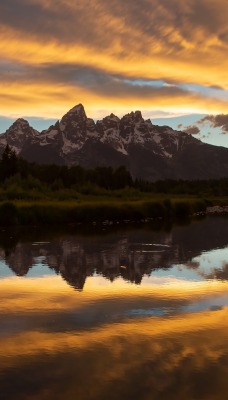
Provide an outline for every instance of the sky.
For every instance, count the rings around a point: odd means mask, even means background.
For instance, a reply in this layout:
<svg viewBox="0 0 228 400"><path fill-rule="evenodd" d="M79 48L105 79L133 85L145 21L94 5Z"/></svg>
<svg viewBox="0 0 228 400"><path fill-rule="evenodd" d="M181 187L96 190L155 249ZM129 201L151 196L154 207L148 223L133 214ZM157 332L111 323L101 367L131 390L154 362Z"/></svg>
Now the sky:
<svg viewBox="0 0 228 400"><path fill-rule="evenodd" d="M113 112L119 117L131 111L140 110L145 118L151 118L153 122L184 130L207 142L228 147L228 25L227 21L228 9L228 0L46 0L0 0L0 132L4 132L16 117L26 117L36 129L44 129L61 117L76 104L82 103L88 116L95 119L100 119Z"/></svg>

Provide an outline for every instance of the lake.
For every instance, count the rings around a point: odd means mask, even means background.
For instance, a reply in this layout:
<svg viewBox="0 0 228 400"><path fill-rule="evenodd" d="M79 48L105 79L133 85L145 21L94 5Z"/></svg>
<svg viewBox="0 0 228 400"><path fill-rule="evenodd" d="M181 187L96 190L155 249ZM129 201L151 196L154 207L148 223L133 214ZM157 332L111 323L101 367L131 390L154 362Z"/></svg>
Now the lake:
<svg viewBox="0 0 228 400"><path fill-rule="evenodd" d="M222 400L227 398L228 386L228 219L224 217L208 217L201 220L195 220L186 225L162 226L158 224L123 228L91 227L82 233L79 228L68 227L64 232L57 227L54 232L42 229L0 229L0 400L50 400L157 399L162 400L211 399Z"/></svg>

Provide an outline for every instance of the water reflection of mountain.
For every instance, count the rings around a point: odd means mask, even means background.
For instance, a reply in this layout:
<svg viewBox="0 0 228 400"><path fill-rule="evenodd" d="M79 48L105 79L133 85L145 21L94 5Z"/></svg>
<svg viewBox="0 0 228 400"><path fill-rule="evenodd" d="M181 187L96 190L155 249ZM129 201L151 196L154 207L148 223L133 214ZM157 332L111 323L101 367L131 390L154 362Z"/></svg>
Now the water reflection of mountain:
<svg viewBox="0 0 228 400"><path fill-rule="evenodd" d="M103 276L112 281L121 276L125 280L139 284L144 276L159 268L168 269L174 264L188 264L192 269L191 260L205 251L223 247L227 245L228 231L227 219L221 218L208 218L199 222L194 222L187 226L175 226L170 232L146 230L136 230L128 232L119 232L114 235L86 237L78 236L67 236L47 242L16 243L11 251L0 250L0 255L15 274L23 277L36 264L38 256L42 263L62 276L69 284L78 289L83 289L87 277L95 273ZM224 270L219 272L223 279L227 279L227 266L224 264Z"/></svg>

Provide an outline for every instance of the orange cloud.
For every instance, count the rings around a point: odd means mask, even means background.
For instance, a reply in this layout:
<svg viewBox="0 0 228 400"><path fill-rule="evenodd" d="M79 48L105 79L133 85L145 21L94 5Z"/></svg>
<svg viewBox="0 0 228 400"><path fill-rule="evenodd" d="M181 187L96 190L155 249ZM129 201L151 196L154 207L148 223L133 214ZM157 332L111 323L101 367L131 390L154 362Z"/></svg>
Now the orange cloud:
<svg viewBox="0 0 228 400"><path fill-rule="evenodd" d="M7 115L14 113L52 117L56 116L60 117L65 110L78 102L82 102L95 118L103 110L112 110L118 108L124 112L134 108L139 108L151 111L160 108L166 111L178 112L226 113L228 110L227 97L214 92L208 95L202 87L219 86L224 89L228 89L228 61L225 55L228 49L226 32L228 5L225 0L211 1L205 0L185 2L178 0L160 2L159 0L125 1L115 0L110 4L103 0L86 0L74 2L67 0L54 1L50 0L24 0L21 4L16 0L9 0L4 6L0 6L0 58L11 64L7 78L4 74L5 84L8 88L8 98L6 86L1 89L2 102L0 114ZM97 87L67 83L63 77L57 81L42 79L40 75L47 64L51 65L62 64L62 69L67 72L70 65L99 69L105 75L121 75L121 79L155 79L173 83L178 86L185 83L201 85L203 90L197 93L192 90L177 96L169 95L163 90L154 92L154 94L143 96L139 89L132 95L127 92L115 95L115 84L109 92L97 92ZM11 67L16 64L27 70L37 70L32 78L22 79Z"/></svg>

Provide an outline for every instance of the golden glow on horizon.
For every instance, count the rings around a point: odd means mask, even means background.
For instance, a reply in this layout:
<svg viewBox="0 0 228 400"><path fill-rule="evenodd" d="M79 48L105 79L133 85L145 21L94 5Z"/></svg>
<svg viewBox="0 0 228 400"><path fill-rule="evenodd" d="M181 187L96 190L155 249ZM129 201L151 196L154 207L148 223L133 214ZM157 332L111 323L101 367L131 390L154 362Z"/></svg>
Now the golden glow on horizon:
<svg viewBox="0 0 228 400"><path fill-rule="evenodd" d="M168 96L157 95L156 99L152 100L148 97L144 97L134 96L129 98L127 93L120 97L110 95L107 97L100 95L81 87L73 87L59 84L54 86L47 82L43 85L31 82L27 84L5 82L1 87L0 95L1 105L1 109L0 114L8 117L33 116L37 116L45 118L54 118L59 119L75 104L81 102L84 106L88 117L95 118L101 118L113 112L120 116L128 112L133 111L138 109L140 103L140 110L146 113L156 111L160 109L171 114L187 114L199 112L208 114L227 113L228 107L225 101L210 98L206 99L202 96L194 94L190 94L183 97L180 95L172 97L172 95ZM26 108L25 105L25 98L26 100Z"/></svg>

